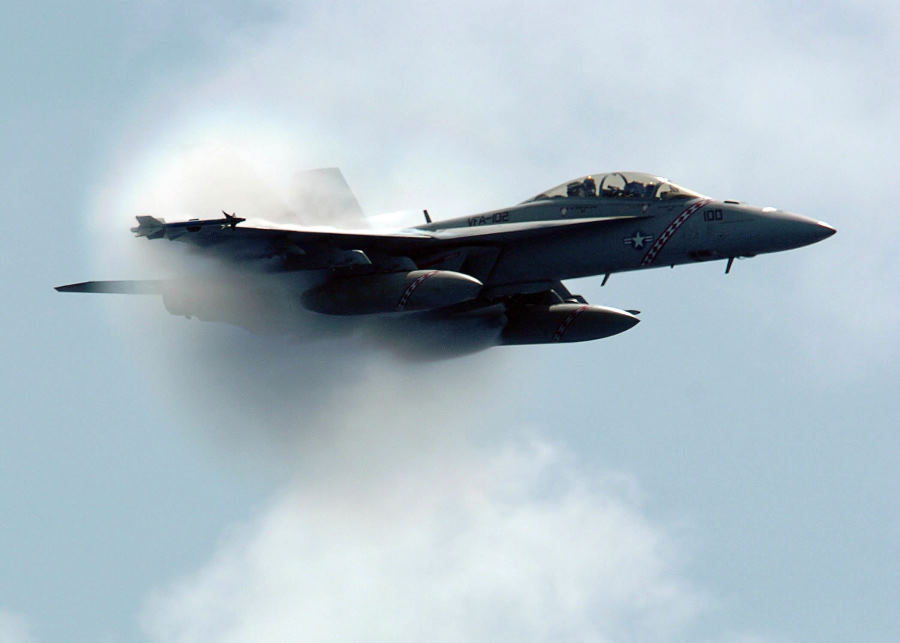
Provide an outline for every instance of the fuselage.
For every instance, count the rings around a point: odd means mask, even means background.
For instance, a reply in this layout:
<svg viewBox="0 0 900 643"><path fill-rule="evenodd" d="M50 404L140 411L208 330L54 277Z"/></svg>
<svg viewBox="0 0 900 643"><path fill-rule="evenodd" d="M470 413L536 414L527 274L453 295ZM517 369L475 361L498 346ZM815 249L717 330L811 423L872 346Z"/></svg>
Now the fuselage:
<svg viewBox="0 0 900 643"><path fill-rule="evenodd" d="M548 235L522 240L505 248L484 283L488 288L513 283L554 281L595 275L740 257L791 249L817 242L833 234L835 228L814 219L768 207L760 207L696 195L665 199L647 197L559 196L533 200L512 207L420 226L426 231L481 226L500 226L529 222L596 219L612 219L602 226L561 228Z"/></svg>

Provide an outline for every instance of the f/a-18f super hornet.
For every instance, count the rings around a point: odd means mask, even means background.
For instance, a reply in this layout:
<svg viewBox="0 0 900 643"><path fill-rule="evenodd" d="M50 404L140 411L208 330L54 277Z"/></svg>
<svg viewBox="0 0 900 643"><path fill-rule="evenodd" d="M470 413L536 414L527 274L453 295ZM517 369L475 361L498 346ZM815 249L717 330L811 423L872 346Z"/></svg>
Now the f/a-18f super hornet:
<svg viewBox="0 0 900 643"><path fill-rule="evenodd" d="M582 296L570 292L562 281L601 274L605 283L612 273L715 260L727 261L726 274L736 258L803 247L831 236L836 229L820 221L777 209L711 198L656 176L630 171L584 176L558 185L514 206L443 221L433 221L425 210L425 224L389 233L276 224L225 213L223 217L168 222L154 216L138 216L135 236L181 242L227 263L231 276L212 287L201 277L151 281L93 281L57 287L60 292L160 293L170 313L232 323L250 328L265 323L272 310L286 304L322 315L365 316L407 320L418 312L420 324L489 316L498 322L493 344L534 344L593 340L623 332L638 323L637 312L588 304ZM339 201L343 210L360 210L338 169L316 170L336 187L320 207L330 207Z"/></svg>

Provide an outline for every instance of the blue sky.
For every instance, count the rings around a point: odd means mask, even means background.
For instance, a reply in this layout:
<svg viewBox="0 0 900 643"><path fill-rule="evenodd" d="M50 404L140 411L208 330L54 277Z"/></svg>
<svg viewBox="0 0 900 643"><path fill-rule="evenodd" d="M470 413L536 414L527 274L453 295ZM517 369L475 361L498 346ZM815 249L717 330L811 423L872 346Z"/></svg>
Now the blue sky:
<svg viewBox="0 0 900 643"><path fill-rule="evenodd" d="M3 26L3 268L3 448L0 457L0 638L7 640L244 640L251 637L416 640L440 630L447 640L514 638L526 640L897 640L900 524L897 430L898 289L896 195L898 11L887 3L824 4L709 3L522 7L516 4L291 6L274 2L192 9L163 3L14 8ZM501 348L447 363L407 364L350 343L289 346L216 325L170 317L156 301L61 296L51 286L86 279L149 277L165 266L126 231L134 214L272 211L290 203L292 171L340 165L367 213L422 209L439 219L512 203L585 172L630 169L653 172L708 194L801 212L834 224L839 235L810 248L738 262L728 277L718 263L621 275L570 284L594 303L642 310L643 323L622 336L577 346Z"/></svg>

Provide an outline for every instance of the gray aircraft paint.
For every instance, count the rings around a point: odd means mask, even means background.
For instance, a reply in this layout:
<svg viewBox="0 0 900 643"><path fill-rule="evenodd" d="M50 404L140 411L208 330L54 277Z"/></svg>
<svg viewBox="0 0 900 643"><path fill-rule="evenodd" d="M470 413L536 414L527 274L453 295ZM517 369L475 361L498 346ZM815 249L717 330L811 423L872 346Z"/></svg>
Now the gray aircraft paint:
<svg viewBox="0 0 900 643"><path fill-rule="evenodd" d="M422 225L390 233L312 228L256 221L223 212L224 218L170 222L142 214L132 231L139 237L184 242L221 259L236 274L211 299L196 276L187 281L85 282L56 288L64 292L162 293L170 313L228 322L257 330L267 325L289 331L300 306L285 306L283 299L319 313L355 316L431 311L422 324L499 310L495 326L503 327L501 344L548 343L596 339L625 331L639 321L632 311L589 305L582 297L569 293L562 280L720 259L733 259L800 247L825 239L836 231L821 221L771 208L713 199L645 173L618 172L585 176L563 184L515 206ZM313 171L312 177L328 176L334 205L319 190L314 203L329 210L358 210L357 202L337 169ZM251 291L253 306L249 312L245 304Z"/></svg>

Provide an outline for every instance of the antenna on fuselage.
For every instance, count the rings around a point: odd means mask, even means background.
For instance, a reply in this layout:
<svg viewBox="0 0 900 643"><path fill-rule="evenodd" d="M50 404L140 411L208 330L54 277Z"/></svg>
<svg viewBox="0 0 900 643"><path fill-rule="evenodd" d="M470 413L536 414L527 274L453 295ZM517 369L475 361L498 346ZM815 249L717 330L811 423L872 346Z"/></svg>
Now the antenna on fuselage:
<svg viewBox="0 0 900 643"><path fill-rule="evenodd" d="M423 212L425 219L428 224L432 223L432 220L429 214L427 209L424 209Z"/></svg>

